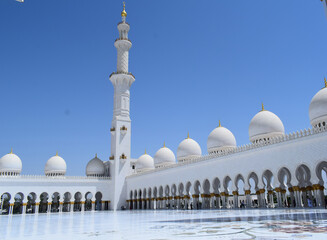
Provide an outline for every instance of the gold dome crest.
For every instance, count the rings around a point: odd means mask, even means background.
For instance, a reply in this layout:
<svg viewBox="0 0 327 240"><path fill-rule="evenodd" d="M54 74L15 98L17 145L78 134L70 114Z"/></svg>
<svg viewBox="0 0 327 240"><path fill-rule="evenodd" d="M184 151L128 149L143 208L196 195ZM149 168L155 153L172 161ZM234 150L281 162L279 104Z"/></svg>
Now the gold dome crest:
<svg viewBox="0 0 327 240"><path fill-rule="evenodd" d="M125 2L123 2L123 11L121 12L121 16L124 17L128 16L127 15L127 12L125 10Z"/></svg>

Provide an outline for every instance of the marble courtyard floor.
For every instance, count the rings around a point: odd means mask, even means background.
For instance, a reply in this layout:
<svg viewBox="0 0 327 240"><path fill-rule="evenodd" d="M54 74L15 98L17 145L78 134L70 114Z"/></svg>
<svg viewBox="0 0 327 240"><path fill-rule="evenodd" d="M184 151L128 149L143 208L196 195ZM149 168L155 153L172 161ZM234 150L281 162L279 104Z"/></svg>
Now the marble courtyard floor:
<svg viewBox="0 0 327 240"><path fill-rule="evenodd" d="M29 215L0 216L0 239L12 239L37 240L68 239L72 240L83 239L131 239L135 240L140 239L158 240L171 239L263 239L327 239L327 210L321 209L314 210L310 209L278 210L254 209L256 210L196 210L192 211L166 210L153 211L149 210L142 211L98 212L70 213L64 213Z"/></svg>

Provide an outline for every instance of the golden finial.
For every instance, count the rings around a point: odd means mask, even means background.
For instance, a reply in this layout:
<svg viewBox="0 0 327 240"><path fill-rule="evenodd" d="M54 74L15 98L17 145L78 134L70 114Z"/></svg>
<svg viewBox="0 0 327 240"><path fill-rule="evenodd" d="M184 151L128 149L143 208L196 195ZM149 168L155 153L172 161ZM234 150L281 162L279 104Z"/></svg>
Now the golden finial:
<svg viewBox="0 0 327 240"><path fill-rule="evenodd" d="M221 127L221 121L219 119L219 126L217 127Z"/></svg>
<svg viewBox="0 0 327 240"><path fill-rule="evenodd" d="M187 138L187 139L191 138L189 137L189 133L188 131Z"/></svg>
<svg viewBox="0 0 327 240"><path fill-rule="evenodd" d="M265 111L263 102L262 104L262 110L260 111Z"/></svg>
<svg viewBox="0 0 327 240"><path fill-rule="evenodd" d="M58 151L56 151L56 156L58 156Z"/></svg>
<svg viewBox="0 0 327 240"><path fill-rule="evenodd" d="M327 82L326 77L324 78L325 88L327 88Z"/></svg>
<svg viewBox="0 0 327 240"><path fill-rule="evenodd" d="M147 154L147 153L145 148L145 153L143 154Z"/></svg>
<svg viewBox="0 0 327 240"><path fill-rule="evenodd" d="M127 12L125 10L125 2L123 2L123 11L121 12L121 16L124 17L128 16L127 15Z"/></svg>
<svg viewBox="0 0 327 240"><path fill-rule="evenodd" d="M97 152L95 155L95 158L97 158Z"/></svg>
<svg viewBox="0 0 327 240"><path fill-rule="evenodd" d="M166 147L165 142L164 143L163 147L165 148Z"/></svg>
<svg viewBox="0 0 327 240"><path fill-rule="evenodd" d="M11 148L11 150L10 154L13 154L13 148Z"/></svg>

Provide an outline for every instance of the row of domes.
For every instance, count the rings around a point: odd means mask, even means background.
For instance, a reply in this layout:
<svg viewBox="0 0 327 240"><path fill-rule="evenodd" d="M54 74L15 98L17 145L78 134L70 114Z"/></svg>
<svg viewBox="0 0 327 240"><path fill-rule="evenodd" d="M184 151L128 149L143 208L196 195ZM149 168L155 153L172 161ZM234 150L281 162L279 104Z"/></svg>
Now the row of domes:
<svg viewBox="0 0 327 240"><path fill-rule="evenodd" d="M264 141L268 141L273 138L284 136L285 132L284 125L278 116L271 112L264 109L262 104L262 110L255 115L252 119L249 126L249 138L252 143L255 143ZM209 134L207 142L207 150L209 154L230 151L237 147L236 140L232 132L226 128L221 126L220 120L219 122L219 126L216 128ZM174 153L164 145L163 147L158 150L153 158L146 153L139 157L135 166L137 172L141 172L153 169L176 163L176 159ZM313 127L319 127L327 125L327 82L325 78L325 88L321 89L312 99L310 104L309 111L310 122ZM189 137L189 136L179 144L177 151L177 162L183 162L188 161L197 157L200 157L202 153L201 148L197 142Z"/></svg>
<svg viewBox="0 0 327 240"><path fill-rule="evenodd" d="M19 175L22 170L22 162L20 158L12 151L8 154L4 155L0 160L0 175L6 175L10 176ZM65 176L67 167L65 160L57 154L52 157L46 162L45 169L45 176ZM86 176L104 176L105 172L105 167L103 161L99 159L96 155L93 159L88 162L86 169Z"/></svg>

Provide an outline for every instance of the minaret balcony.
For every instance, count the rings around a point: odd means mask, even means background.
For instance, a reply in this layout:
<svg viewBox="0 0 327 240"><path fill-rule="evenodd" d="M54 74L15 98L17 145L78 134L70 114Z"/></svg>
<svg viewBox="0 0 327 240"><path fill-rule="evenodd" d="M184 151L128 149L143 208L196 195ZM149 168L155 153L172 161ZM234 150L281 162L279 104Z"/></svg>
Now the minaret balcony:
<svg viewBox="0 0 327 240"><path fill-rule="evenodd" d="M123 74L129 75L133 77L135 80L135 76L131 73L127 72L122 72L116 71L118 72L114 72L110 74L109 78L110 78L114 75Z"/></svg>
<svg viewBox="0 0 327 240"><path fill-rule="evenodd" d="M127 41L131 43L133 43L127 38L119 38L115 40L115 42L123 40Z"/></svg>

